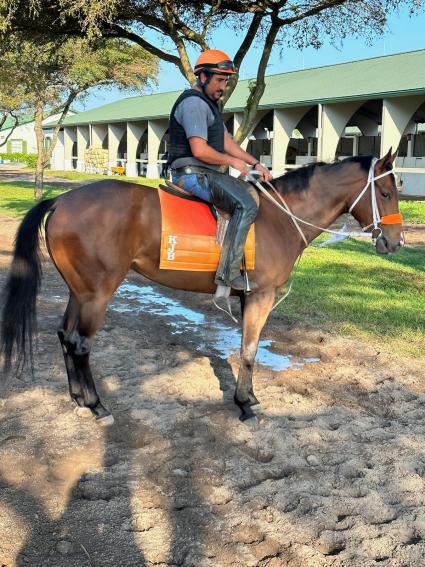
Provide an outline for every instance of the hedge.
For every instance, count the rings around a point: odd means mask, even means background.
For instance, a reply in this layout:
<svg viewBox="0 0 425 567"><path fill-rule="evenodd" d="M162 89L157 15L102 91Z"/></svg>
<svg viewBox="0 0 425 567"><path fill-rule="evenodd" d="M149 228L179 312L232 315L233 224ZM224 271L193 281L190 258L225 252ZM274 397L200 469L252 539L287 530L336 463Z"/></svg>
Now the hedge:
<svg viewBox="0 0 425 567"><path fill-rule="evenodd" d="M35 168L37 160L37 154L31 153L33 154L21 153L0 153L0 160L8 160L14 162L25 163L28 167Z"/></svg>

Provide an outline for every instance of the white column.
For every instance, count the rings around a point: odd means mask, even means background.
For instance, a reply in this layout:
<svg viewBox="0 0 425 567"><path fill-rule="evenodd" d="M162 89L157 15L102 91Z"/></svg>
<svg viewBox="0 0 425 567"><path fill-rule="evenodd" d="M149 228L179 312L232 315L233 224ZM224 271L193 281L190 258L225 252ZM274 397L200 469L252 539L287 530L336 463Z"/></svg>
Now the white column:
<svg viewBox="0 0 425 567"><path fill-rule="evenodd" d="M319 129L318 152L318 160L331 161L335 159L336 150L341 136L350 118L363 103L363 101L352 101L350 102L321 105L321 117L319 117L320 128Z"/></svg>
<svg viewBox="0 0 425 567"><path fill-rule="evenodd" d="M65 170L64 159L64 130L60 130L58 135L57 142L53 151L51 162L51 170Z"/></svg>
<svg viewBox="0 0 425 567"><path fill-rule="evenodd" d="M146 175L148 178L157 179L160 177L159 175L158 154L161 141L168 127L168 120L148 120L148 158L147 171Z"/></svg>
<svg viewBox="0 0 425 567"><path fill-rule="evenodd" d="M243 117L243 113L234 113L234 126L233 130L234 136L242 123ZM240 144L241 148L246 151L248 145L249 139L249 134Z"/></svg>
<svg viewBox="0 0 425 567"><path fill-rule="evenodd" d="M273 121L272 163L272 167L273 175L279 175L283 174L285 170L287 149L293 132L302 118L313 106L293 108L281 109L274 110Z"/></svg>
<svg viewBox="0 0 425 567"><path fill-rule="evenodd" d="M85 160L84 162L85 151L89 144L89 126L77 126L77 158L78 156L77 165L77 170L81 172L85 171Z"/></svg>
<svg viewBox="0 0 425 567"><path fill-rule="evenodd" d="M127 122L127 152L126 175L131 177L135 177L138 175L137 162L136 163L137 155L137 149L139 142L145 131L147 127L147 122L139 123Z"/></svg>
<svg viewBox="0 0 425 567"><path fill-rule="evenodd" d="M108 174L111 174L111 168L117 165L117 157L118 149L121 139L125 132L126 127L122 125L110 124L108 126Z"/></svg>
<svg viewBox="0 0 425 567"><path fill-rule="evenodd" d="M262 110L257 112L256 116L251 128L246 137L243 141L239 144L242 149L246 151L249 141L249 137L253 132L261 120L268 111ZM234 135L242 123L243 117L243 113L234 113Z"/></svg>
<svg viewBox="0 0 425 567"><path fill-rule="evenodd" d="M408 134L407 145L407 157L413 157L413 136L412 134Z"/></svg>
<svg viewBox="0 0 425 567"><path fill-rule="evenodd" d="M380 153L382 158L387 152L391 146L394 152L399 144L402 136L414 113L425 100L425 95L415 95L406 97L396 97L383 100L382 119L381 149Z"/></svg>
<svg viewBox="0 0 425 567"><path fill-rule="evenodd" d="M359 136L355 135L353 138L353 156L357 156L358 155L359 143Z"/></svg>
<svg viewBox="0 0 425 567"><path fill-rule="evenodd" d="M64 127L64 168L67 172L73 170L72 163L72 152L73 144L76 140L76 133L75 128L71 127Z"/></svg>
<svg viewBox="0 0 425 567"><path fill-rule="evenodd" d="M102 148L104 140L108 133L108 129L107 125L103 124L93 124L91 128L91 148Z"/></svg>

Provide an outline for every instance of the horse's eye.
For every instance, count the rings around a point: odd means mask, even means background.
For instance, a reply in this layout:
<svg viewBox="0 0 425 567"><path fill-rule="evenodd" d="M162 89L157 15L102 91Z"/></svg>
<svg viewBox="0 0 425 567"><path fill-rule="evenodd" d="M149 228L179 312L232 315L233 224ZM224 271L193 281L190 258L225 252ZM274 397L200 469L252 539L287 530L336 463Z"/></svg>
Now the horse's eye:
<svg viewBox="0 0 425 567"><path fill-rule="evenodd" d="M381 192L382 197L385 199L389 200L391 198L391 194L386 192Z"/></svg>

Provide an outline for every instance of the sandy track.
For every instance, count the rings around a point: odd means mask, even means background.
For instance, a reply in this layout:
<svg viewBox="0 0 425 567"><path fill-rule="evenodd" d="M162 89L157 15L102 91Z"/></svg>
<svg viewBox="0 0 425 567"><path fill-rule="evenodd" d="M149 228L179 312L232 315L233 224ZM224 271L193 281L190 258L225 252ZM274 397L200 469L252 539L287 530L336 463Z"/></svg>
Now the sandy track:
<svg viewBox="0 0 425 567"><path fill-rule="evenodd" d="M64 366L55 331L66 303L65 287L53 268L47 265L39 307L39 346L34 380L13 383L3 394L0 404L0 565L48 567L176 565L201 567L242 566L425 566L425 469L423 404L425 400L424 368L420 362L386 355L366 345L332 336L316 328L290 327L273 314L262 336L273 339L276 352L302 357L319 357L321 361L279 372L257 365L255 390L262 404L262 422L255 432L240 422L232 401L237 357L223 359L195 346L202 339L203 326L179 336L170 322L152 313L139 313L130 300L128 313L110 309L91 358L95 377L104 402L114 413L116 425L103 429L74 415L68 394ZM11 251L13 220L8 227L1 222L0 285L4 282ZM163 291L167 297L176 297L188 307L222 318L212 310L209 297Z"/></svg>

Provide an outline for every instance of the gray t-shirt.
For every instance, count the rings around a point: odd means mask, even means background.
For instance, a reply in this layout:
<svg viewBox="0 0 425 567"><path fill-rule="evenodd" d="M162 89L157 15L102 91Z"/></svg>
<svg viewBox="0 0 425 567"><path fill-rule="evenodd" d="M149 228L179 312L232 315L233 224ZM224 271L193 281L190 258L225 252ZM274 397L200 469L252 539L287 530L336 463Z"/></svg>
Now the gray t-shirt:
<svg viewBox="0 0 425 567"><path fill-rule="evenodd" d="M208 142L208 128L213 124L215 119L214 114L208 104L198 96L191 96L182 100L177 107L174 115L177 122L182 126L185 131L187 138L194 137L200 137ZM207 164L194 157L177 158L171 165L172 169L182 168L188 165L195 165L216 170L221 166Z"/></svg>

